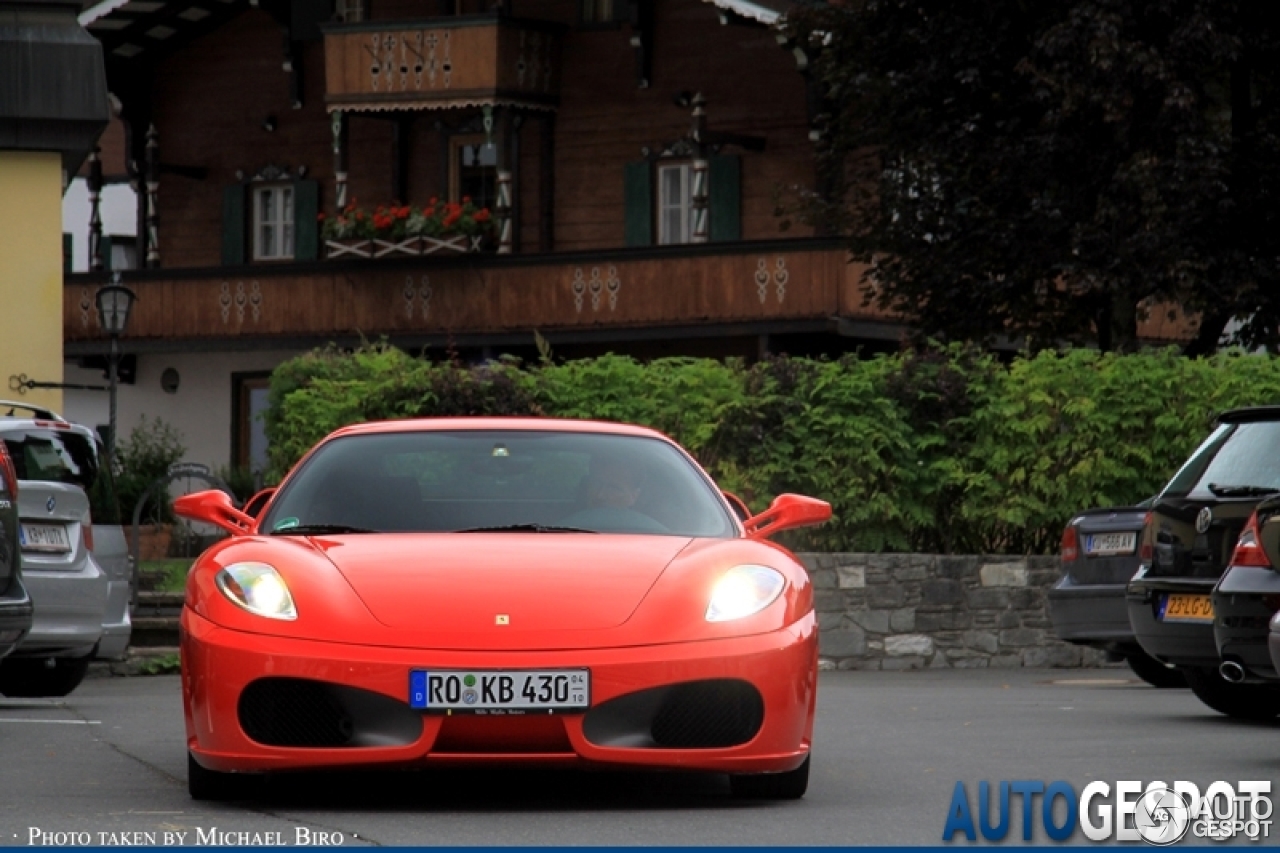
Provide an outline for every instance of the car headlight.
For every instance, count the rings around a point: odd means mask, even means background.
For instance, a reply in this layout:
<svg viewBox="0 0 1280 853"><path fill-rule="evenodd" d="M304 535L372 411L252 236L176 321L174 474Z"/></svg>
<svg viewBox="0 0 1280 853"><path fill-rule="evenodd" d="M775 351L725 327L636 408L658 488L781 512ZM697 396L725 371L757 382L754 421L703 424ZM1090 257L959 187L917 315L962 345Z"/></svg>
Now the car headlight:
<svg viewBox="0 0 1280 853"><path fill-rule="evenodd" d="M215 577L217 587L231 602L251 613L268 618L284 620L296 620L297 613L292 597L284 580L274 568L264 563L239 563L224 567Z"/></svg>
<svg viewBox="0 0 1280 853"><path fill-rule="evenodd" d="M759 612L776 600L785 587L786 581L781 573L765 566L748 564L735 567L726 573L716 585L705 617L708 622L719 622L739 619Z"/></svg>

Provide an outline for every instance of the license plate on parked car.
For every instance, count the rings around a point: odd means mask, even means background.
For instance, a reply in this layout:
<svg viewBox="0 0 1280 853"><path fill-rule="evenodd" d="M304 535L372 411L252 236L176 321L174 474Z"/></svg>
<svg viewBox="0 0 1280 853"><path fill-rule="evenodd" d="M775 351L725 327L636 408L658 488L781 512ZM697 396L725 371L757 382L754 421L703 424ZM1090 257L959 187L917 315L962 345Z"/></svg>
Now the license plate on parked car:
<svg viewBox="0 0 1280 853"><path fill-rule="evenodd" d="M1210 597L1203 595L1186 595L1173 594L1165 596L1160 611L1160 621L1175 622L1212 623L1214 616L1213 604Z"/></svg>
<svg viewBox="0 0 1280 853"><path fill-rule="evenodd" d="M20 524L19 535L21 549L29 552L65 553L71 550L65 524L40 524L24 522Z"/></svg>
<svg viewBox="0 0 1280 853"><path fill-rule="evenodd" d="M1129 531L1086 535L1085 540L1085 553L1090 556L1109 556L1131 554L1136 550L1136 531Z"/></svg>
<svg viewBox="0 0 1280 853"><path fill-rule="evenodd" d="M586 710L590 703L590 671L585 669L540 671L524 670L489 670L467 671L415 670L410 672L409 698L411 707L431 712L491 715L568 712Z"/></svg>

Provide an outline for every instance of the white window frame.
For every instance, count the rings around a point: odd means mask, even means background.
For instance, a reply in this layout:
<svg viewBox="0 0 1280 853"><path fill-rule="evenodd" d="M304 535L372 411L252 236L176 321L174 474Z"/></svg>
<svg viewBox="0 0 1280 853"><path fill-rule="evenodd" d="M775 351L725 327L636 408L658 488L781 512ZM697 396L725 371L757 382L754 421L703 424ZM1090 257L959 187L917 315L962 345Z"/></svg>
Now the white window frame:
<svg viewBox="0 0 1280 853"><path fill-rule="evenodd" d="M657 168L657 201L656 210L658 222L658 245L686 244L692 242L692 165L688 160L675 163L659 164ZM669 198L666 175L674 171L680 174L679 197ZM679 212L678 225L671 227L667 214L672 211Z"/></svg>
<svg viewBox="0 0 1280 853"><path fill-rule="evenodd" d="M251 195L251 211L254 260L293 260L296 250L296 230L294 220L295 190L292 184L272 184L253 188ZM265 221L262 214L262 199L274 194L276 218ZM265 244L267 229L274 234L274 248L268 248Z"/></svg>

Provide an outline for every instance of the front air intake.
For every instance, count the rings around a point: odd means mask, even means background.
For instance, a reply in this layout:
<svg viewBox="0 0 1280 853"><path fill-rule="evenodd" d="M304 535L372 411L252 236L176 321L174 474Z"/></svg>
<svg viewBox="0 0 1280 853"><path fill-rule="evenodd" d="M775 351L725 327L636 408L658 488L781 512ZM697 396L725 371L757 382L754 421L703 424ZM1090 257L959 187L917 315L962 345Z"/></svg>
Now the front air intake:
<svg viewBox="0 0 1280 853"><path fill-rule="evenodd" d="M747 681L734 679L711 679L648 689L614 698L591 710L584 721L583 732L589 741L602 746L635 748L704 749L732 747L747 743L758 734L764 722L764 702L758 690Z"/></svg>
<svg viewBox="0 0 1280 853"><path fill-rule="evenodd" d="M299 747L339 747L348 745L354 733L353 721L325 684L300 679L268 678L252 682L241 694L238 710L241 727L252 740L268 746Z"/></svg>

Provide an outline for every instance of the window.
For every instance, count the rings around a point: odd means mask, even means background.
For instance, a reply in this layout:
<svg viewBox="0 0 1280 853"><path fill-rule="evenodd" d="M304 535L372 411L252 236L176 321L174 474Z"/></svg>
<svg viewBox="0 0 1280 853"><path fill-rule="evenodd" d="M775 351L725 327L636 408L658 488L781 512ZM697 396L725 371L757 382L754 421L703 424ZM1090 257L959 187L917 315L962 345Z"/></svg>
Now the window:
<svg viewBox="0 0 1280 853"><path fill-rule="evenodd" d="M608 23L615 21L615 11L618 4L613 0L581 0L581 19L583 24L598 23Z"/></svg>
<svg viewBox="0 0 1280 853"><path fill-rule="evenodd" d="M457 136L451 139L450 178L450 197L454 202L468 196L477 207L493 209L497 199L497 145L486 141L483 135Z"/></svg>
<svg viewBox="0 0 1280 853"><path fill-rule="evenodd" d="M658 208L659 244L663 245L688 243L691 239L692 226L690 190L691 184L691 166L687 163L658 166Z"/></svg>
<svg viewBox="0 0 1280 853"><path fill-rule="evenodd" d="M627 246L689 243L693 235L692 203L693 167L689 160L662 159L655 161L645 160L626 164L624 170L624 239ZM741 240L741 170L739 156L718 154L709 158L707 181L708 202L707 215L708 239L712 242Z"/></svg>
<svg viewBox="0 0 1280 853"><path fill-rule="evenodd" d="M232 460L236 467L250 470L256 475L265 470L268 464L268 446L265 428L265 416L269 400L269 374L258 373L244 374L233 374L233 419L234 423Z"/></svg>
<svg viewBox="0 0 1280 853"><path fill-rule="evenodd" d="M253 256L255 260L294 259L294 206L293 187L289 185L260 187L253 190Z"/></svg>

